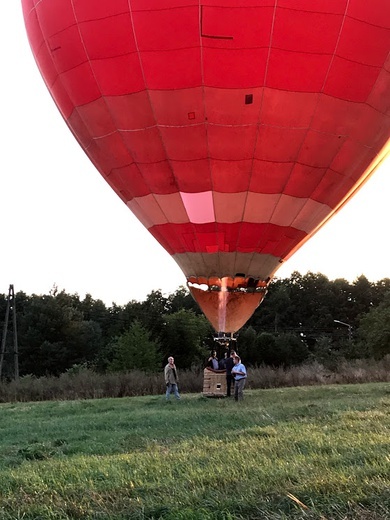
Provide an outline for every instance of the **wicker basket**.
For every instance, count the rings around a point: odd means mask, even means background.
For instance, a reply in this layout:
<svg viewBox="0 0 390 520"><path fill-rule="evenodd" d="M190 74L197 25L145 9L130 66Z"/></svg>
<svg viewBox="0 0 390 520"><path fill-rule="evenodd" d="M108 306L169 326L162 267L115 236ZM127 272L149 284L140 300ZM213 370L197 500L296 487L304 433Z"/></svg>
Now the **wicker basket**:
<svg viewBox="0 0 390 520"><path fill-rule="evenodd" d="M225 397L227 392L226 383L226 370L216 370L205 368L204 370L203 391L203 395L207 397Z"/></svg>

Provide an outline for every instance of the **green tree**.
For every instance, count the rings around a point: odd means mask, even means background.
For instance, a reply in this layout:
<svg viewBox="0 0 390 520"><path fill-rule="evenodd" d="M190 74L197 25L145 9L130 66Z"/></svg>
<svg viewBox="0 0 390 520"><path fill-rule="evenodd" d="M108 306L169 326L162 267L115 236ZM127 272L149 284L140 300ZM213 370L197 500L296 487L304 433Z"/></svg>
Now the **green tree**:
<svg viewBox="0 0 390 520"><path fill-rule="evenodd" d="M369 311L371 307L374 307L376 302L375 294L375 290L373 285L364 275L360 275L354 282L352 288L352 297L353 305L355 313L355 317L359 317Z"/></svg>
<svg viewBox="0 0 390 520"><path fill-rule="evenodd" d="M358 330L359 343L361 347L359 351L361 352L365 352L367 356L372 356L377 359L381 359L390 353L390 292L388 292L385 298L378 306L373 308L361 318Z"/></svg>
<svg viewBox="0 0 390 520"><path fill-rule="evenodd" d="M302 363L304 361L309 358L309 351L306 345L299 335L292 333L285 333L276 335L269 333L261 333L257 339L257 347L259 351L259 355L260 361L268 365L277 366L288 366Z"/></svg>
<svg viewBox="0 0 390 520"><path fill-rule="evenodd" d="M156 338L160 337L161 331L164 324L164 315L170 311L168 299L162 294L161 290L157 290L151 292L146 299L141 305L139 309L139 319L141 322L152 334Z"/></svg>
<svg viewBox="0 0 390 520"><path fill-rule="evenodd" d="M278 352L279 359L277 364L283 364L284 366L299 365L308 359L309 355L309 351L307 346L301 338L296 333L285 333L277 336L275 344L276 348L276 352Z"/></svg>
<svg viewBox="0 0 390 520"><path fill-rule="evenodd" d="M180 286L174 293L168 296L167 302L169 306L169 314L177 312L182 309L193 310L197 314L202 314L199 307L187 288L184 286Z"/></svg>
<svg viewBox="0 0 390 520"><path fill-rule="evenodd" d="M265 298L246 325L253 327L256 331L271 332L276 332L290 327L291 322L295 320L290 318L293 307L290 297L290 289L285 280L275 278L271 283L267 294Z"/></svg>
<svg viewBox="0 0 390 520"><path fill-rule="evenodd" d="M376 304L379 304L386 296L389 291L390 293L390 278L385 278L376 282L374 287L376 298L375 296L375 300Z"/></svg>
<svg viewBox="0 0 390 520"><path fill-rule="evenodd" d="M276 347L276 339L274 334L266 332L258 334L256 345L258 350L260 354L260 361L265 364L272 365L276 364L274 355Z"/></svg>
<svg viewBox="0 0 390 520"><path fill-rule="evenodd" d="M255 365L259 363L261 358L260 353L257 347L257 334L254 328L250 326L243 329L238 334L237 345L236 347L233 343L232 348L237 350L244 363L251 365Z"/></svg>
<svg viewBox="0 0 390 520"><path fill-rule="evenodd" d="M94 361L97 351L101 348L102 340L100 325L92 320L83 320L83 313L80 309L80 301L77 295L67 295L64 290L60 292L52 290L52 294L39 296L35 295L25 298L18 294L20 304L17 308L20 372L22 374L33 374L39 376L48 374L57 375L64 372L75 364Z"/></svg>
<svg viewBox="0 0 390 520"><path fill-rule="evenodd" d="M81 364L91 362L95 360L102 347L102 334L100 326L98 323L92 320L82 320L78 321L70 321L67 325L64 331L65 336L64 347L68 352L68 357L72 360L72 364Z"/></svg>
<svg viewBox="0 0 390 520"><path fill-rule="evenodd" d="M73 360L69 358L69 353L66 347L66 330L73 319L81 319L77 316L72 304L63 297L61 298L57 295L32 296L29 302L25 302L25 307L22 320L20 320L20 314L18 309L18 326L20 371L21 375L26 374L33 374L39 376L50 374L57 375L73 365Z"/></svg>
<svg viewBox="0 0 390 520"><path fill-rule="evenodd" d="M182 309L177 312L172 314L168 314L164 316L164 326L162 332L162 349L164 361L171 355L175 358L175 362L177 366L183 369L189 368L194 364L202 363L207 354L207 351L204 346L207 339L213 332L211 325L203 315L197 315L191 310Z"/></svg>
<svg viewBox="0 0 390 520"><path fill-rule="evenodd" d="M137 369L147 371L156 371L161 367L162 361L162 356L159 350L159 345L155 340L151 339L151 334L138 320L134 320L127 331L117 338L112 345L113 359L109 367L111 371L121 371Z"/></svg>

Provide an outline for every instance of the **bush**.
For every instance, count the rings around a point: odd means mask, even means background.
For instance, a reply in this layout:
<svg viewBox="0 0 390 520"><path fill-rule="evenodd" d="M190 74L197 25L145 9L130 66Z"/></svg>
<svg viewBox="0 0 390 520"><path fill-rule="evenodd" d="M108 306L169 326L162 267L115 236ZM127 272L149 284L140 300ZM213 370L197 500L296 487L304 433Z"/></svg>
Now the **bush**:
<svg viewBox="0 0 390 520"><path fill-rule="evenodd" d="M5 382L0 383L0 402L27 401L66 400L87 399L164 394L165 390L164 378L162 371L150 373L137 370L122 372L101 374L83 366L79 366L59 376L37 377L30 375L24 376L17 381ZM253 389L332 384L342 384L390 381L390 354L380 361L373 359L368 360L340 361L335 369L331 370L316 362L292 367L274 367L263 365L255 367L248 367L248 382L247 387ZM180 370L180 393L201 393L203 386L203 370L198 367L193 367L189 370Z"/></svg>

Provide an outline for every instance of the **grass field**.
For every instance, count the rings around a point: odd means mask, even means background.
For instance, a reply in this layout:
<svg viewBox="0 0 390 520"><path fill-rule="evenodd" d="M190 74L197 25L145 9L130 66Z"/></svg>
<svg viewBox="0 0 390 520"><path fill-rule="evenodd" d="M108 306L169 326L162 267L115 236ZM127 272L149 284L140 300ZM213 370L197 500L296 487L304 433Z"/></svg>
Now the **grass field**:
<svg viewBox="0 0 390 520"><path fill-rule="evenodd" d="M184 394L181 401L166 403L162 396L91 400L0 404L0 519L49 520L75 519L96 520L121 519L210 520L303 518L308 519L390 519L390 386L387 382L373 384L308 387L247 391L243 404L227 399L207 399L198 394Z"/></svg>

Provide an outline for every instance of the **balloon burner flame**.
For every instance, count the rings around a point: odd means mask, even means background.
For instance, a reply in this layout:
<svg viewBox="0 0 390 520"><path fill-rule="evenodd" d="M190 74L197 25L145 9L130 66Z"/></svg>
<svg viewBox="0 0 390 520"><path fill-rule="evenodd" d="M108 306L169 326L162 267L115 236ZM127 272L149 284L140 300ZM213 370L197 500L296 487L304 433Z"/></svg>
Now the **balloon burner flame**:
<svg viewBox="0 0 390 520"><path fill-rule="evenodd" d="M226 329L226 315L227 303L229 296L227 285L227 278L223 277L221 280L221 288L218 294L218 319L219 331L224 332Z"/></svg>

